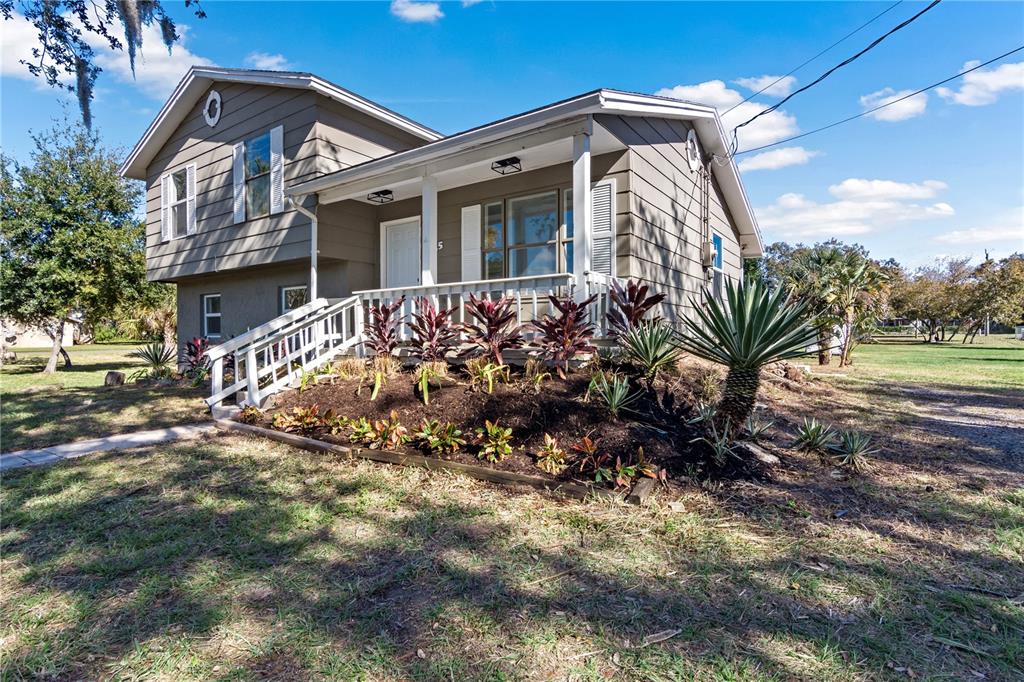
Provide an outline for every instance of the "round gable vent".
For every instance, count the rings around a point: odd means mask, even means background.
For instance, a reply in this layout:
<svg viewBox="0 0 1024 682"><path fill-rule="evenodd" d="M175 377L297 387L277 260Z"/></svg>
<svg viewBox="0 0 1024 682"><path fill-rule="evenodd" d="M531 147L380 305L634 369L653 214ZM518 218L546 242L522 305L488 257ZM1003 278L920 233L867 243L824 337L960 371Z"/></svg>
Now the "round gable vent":
<svg viewBox="0 0 1024 682"><path fill-rule="evenodd" d="M685 148L687 162L691 171L695 173L701 166L701 157L700 148L695 130L691 129L687 136Z"/></svg>
<svg viewBox="0 0 1024 682"><path fill-rule="evenodd" d="M203 111L205 122L211 127L216 126L221 116L222 110L221 97L218 91L211 90L206 101Z"/></svg>

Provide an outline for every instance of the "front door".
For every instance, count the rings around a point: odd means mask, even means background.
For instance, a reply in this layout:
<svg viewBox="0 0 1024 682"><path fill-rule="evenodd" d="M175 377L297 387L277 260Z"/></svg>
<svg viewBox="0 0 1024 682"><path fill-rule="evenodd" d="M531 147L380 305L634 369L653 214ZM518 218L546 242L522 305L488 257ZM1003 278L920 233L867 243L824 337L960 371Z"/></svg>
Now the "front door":
<svg viewBox="0 0 1024 682"><path fill-rule="evenodd" d="M421 266L420 251L421 243L419 218L407 221L392 223L385 226L384 237L386 288L416 286L420 284Z"/></svg>

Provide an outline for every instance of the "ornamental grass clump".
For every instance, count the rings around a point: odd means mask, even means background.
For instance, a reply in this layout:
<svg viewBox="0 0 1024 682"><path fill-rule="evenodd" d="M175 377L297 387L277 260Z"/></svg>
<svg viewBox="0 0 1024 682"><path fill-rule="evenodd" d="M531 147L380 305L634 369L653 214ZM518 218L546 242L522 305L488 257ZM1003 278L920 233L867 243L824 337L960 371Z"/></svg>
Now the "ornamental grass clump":
<svg viewBox="0 0 1024 682"><path fill-rule="evenodd" d="M807 303L794 303L782 289L772 290L758 280L752 279L735 287L731 280L726 282L726 301L718 301L706 290L704 303L691 298L697 319L684 318L684 330L678 342L681 348L697 356L726 366L728 370L719 409L720 417L728 424L736 426L743 424L754 407L762 368L767 364L804 355L808 346L816 340L817 331L807 320Z"/></svg>
<svg viewBox="0 0 1024 682"><path fill-rule="evenodd" d="M541 333L536 342L541 348L542 356L553 363L557 372L562 379L566 378L572 360L580 354L597 351L590 342L594 334L594 325L587 320L587 309L597 298L596 294L583 301L576 301L571 298L549 295L550 302L558 312L557 317L546 313L540 320L530 323L530 327Z"/></svg>

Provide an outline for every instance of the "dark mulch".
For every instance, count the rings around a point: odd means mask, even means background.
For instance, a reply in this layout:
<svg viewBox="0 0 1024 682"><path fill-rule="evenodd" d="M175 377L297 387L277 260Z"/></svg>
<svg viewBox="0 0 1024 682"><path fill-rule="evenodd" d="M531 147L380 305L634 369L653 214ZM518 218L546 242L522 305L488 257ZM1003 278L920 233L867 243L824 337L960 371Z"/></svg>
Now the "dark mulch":
<svg viewBox="0 0 1024 682"><path fill-rule="evenodd" d="M370 387L355 380L338 380L333 384L323 384L280 394L273 408L267 411L268 422L274 413L313 405L346 417L387 418L392 410L412 433L425 418L454 423L470 438L487 419L513 429L514 454L493 466L501 470L537 476L549 476L535 466L533 454L542 446L545 433L554 436L571 457L575 454L570 448L585 436L599 440L599 450L625 462L635 458L641 446L646 460L673 471L683 469L685 463L704 458L694 453L689 441L693 437L673 399L645 400L638 411L644 414L644 422L613 418L598 397L583 401L590 375L572 374L565 380L554 378L543 383L539 393L514 378L511 384L496 384L493 395L472 387L459 376L430 392L430 405L424 405L414 389L414 376L408 372L390 378L375 401L369 401ZM480 465L473 447L445 457L447 459ZM580 480L571 468L554 478L558 480ZM346 443L346 438L317 434L323 440Z"/></svg>

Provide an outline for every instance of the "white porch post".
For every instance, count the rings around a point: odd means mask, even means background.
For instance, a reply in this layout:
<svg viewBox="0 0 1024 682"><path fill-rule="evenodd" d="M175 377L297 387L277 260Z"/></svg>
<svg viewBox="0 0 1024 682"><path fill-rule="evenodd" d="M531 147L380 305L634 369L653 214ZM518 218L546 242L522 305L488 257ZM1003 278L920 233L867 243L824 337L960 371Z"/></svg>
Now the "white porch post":
<svg viewBox="0 0 1024 682"><path fill-rule="evenodd" d="M421 237L421 286L431 286L437 283L437 254L438 236L437 213L437 183L435 178L431 176L425 176L422 182Z"/></svg>
<svg viewBox="0 0 1024 682"><path fill-rule="evenodd" d="M309 287L309 300L314 302L318 297L318 221L315 213L311 216L310 239L310 264Z"/></svg>
<svg viewBox="0 0 1024 682"><path fill-rule="evenodd" d="M586 297L586 274L591 268L593 234L592 229L591 160L590 144L592 120L588 118L586 131L573 135L573 249L574 253L573 268L576 287L576 298L581 299Z"/></svg>

